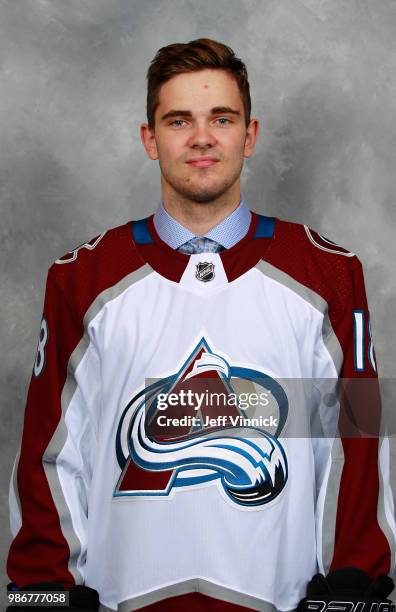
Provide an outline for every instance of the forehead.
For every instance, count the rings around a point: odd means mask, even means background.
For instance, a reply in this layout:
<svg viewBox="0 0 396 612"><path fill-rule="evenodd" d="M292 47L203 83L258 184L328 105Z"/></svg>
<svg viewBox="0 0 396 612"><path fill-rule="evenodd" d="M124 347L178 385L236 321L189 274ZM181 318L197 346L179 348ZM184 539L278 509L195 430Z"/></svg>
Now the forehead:
<svg viewBox="0 0 396 612"><path fill-rule="evenodd" d="M173 108L190 110L193 112L204 112L216 106L230 106L236 109L243 109L243 105L237 83L233 77L223 70L207 69L198 71L180 74L173 77L168 81L162 85L159 94L159 102L158 109L161 113L169 111Z"/></svg>

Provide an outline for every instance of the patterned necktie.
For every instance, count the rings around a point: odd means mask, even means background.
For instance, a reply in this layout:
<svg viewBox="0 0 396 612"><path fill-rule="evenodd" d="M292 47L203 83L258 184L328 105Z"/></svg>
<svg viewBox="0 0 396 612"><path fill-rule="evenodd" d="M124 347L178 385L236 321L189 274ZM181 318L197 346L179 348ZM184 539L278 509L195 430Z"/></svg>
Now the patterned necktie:
<svg viewBox="0 0 396 612"><path fill-rule="evenodd" d="M177 248L178 251L187 254L191 254L207 252L214 252L216 253L222 251L226 247L224 247L216 241L206 237L194 237Z"/></svg>

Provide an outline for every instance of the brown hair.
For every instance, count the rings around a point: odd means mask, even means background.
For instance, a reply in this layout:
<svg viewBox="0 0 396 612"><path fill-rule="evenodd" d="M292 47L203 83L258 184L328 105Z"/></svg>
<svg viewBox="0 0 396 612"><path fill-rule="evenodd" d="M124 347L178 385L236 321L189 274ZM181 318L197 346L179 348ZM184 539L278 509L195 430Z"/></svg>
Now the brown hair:
<svg viewBox="0 0 396 612"><path fill-rule="evenodd" d="M207 69L221 69L227 71L235 80L239 89L244 108L246 128L250 122L251 102L247 70L242 60L238 58L230 47L211 39L205 38L201 38L185 43L174 43L159 49L150 64L147 74L148 87L147 92L147 116L149 128L154 130L154 116L159 103L159 92L162 84L179 74Z"/></svg>

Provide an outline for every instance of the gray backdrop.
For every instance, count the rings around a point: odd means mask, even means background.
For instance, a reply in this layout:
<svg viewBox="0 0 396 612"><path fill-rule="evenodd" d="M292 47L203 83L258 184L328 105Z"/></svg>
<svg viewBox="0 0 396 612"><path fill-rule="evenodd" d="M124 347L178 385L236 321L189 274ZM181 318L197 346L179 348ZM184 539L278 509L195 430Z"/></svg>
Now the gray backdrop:
<svg viewBox="0 0 396 612"><path fill-rule="evenodd" d="M394 303L396 296L395 184L396 112L396 2L391 0L51 0L0 0L0 160L2 323L0 340L3 347L1 409L1 532L2 568L9 542L7 498L8 480L21 429L23 409L38 336L46 271L54 259L105 229L154 212L160 197L159 164L148 160L139 139L139 123L145 120L146 70L158 47L207 35L229 44L248 65L254 114L261 119L262 127L255 154L245 165L242 188L251 209L306 223L360 256L364 266L376 352L382 377L395 376L395 346Z"/></svg>

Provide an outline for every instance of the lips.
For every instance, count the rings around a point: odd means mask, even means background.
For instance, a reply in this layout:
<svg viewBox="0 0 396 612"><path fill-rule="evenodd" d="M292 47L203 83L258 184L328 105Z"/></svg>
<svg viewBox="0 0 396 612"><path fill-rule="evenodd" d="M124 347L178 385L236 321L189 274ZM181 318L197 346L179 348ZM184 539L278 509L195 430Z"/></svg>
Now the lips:
<svg viewBox="0 0 396 612"><path fill-rule="evenodd" d="M202 156L202 157L193 158L193 159L187 161L186 163L196 167L202 167L202 168L211 166L217 163L219 160L215 158L206 156Z"/></svg>

